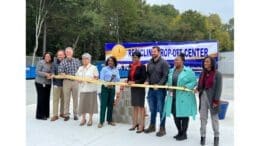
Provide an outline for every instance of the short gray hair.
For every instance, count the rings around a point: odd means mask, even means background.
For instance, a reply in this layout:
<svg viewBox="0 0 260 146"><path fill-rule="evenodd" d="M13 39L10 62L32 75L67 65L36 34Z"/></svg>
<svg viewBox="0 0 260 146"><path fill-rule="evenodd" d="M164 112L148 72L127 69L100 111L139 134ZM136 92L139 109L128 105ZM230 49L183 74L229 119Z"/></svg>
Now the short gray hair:
<svg viewBox="0 0 260 146"><path fill-rule="evenodd" d="M84 53L82 56L82 58L88 58L91 62L91 55L88 53Z"/></svg>
<svg viewBox="0 0 260 146"><path fill-rule="evenodd" d="M65 50L70 50L74 51L72 47L66 47Z"/></svg>

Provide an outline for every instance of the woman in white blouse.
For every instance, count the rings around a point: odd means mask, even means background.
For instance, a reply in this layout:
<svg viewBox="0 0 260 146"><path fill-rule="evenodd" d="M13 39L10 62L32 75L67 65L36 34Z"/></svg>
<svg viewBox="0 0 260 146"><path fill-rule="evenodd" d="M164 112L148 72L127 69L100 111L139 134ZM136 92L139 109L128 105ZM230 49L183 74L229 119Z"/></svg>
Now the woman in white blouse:
<svg viewBox="0 0 260 146"><path fill-rule="evenodd" d="M82 115L82 119L80 125L81 126L82 126L86 124L86 113L90 114L89 115L89 120L87 124L89 126L93 125L92 124L92 118L94 113L98 113L97 96L97 85L86 82L80 82L79 87L79 93L80 97L79 106L79 114ZM84 53L82 56L82 66L80 67L79 68L76 74L76 76L89 78L98 79L99 75L97 68L97 67L91 64L91 55L87 53Z"/></svg>

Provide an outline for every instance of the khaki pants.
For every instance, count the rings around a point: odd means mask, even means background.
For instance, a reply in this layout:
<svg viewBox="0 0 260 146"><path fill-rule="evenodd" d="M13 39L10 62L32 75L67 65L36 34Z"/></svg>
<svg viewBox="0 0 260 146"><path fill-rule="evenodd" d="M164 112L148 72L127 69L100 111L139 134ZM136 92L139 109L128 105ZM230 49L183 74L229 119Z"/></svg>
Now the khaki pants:
<svg viewBox="0 0 260 146"><path fill-rule="evenodd" d="M69 116L70 98L72 94L73 104L73 112L74 116L77 116L78 114L78 83L77 81L67 80L63 80L63 85L64 101L64 114L65 116Z"/></svg>
<svg viewBox="0 0 260 146"><path fill-rule="evenodd" d="M60 115L64 114L64 100L63 87L57 86L53 86L53 116L58 116L58 111L59 105L60 107ZM60 102L60 105L59 104Z"/></svg>

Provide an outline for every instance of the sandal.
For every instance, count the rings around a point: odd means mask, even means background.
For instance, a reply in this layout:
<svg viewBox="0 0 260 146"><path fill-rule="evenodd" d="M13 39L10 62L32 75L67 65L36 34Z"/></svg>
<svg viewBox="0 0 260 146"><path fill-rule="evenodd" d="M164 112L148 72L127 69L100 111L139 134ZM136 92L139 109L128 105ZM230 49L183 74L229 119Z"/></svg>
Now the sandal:
<svg viewBox="0 0 260 146"><path fill-rule="evenodd" d="M108 122L108 125L114 126L117 125L113 122Z"/></svg>
<svg viewBox="0 0 260 146"><path fill-rule="evenodd" d="M87 126L92 126L92 121L88 121Z"/></svg>
<svg viewBox="0 0 260 146"><path fill-rule="evenodd" d="M137 129L136 133L140 133L144 132L144 126L140 126L143 128L138 127L138 131ZM140 129L142 130L139 130Z"/></svg>
<svg viewBox="0 0 260 146"><path fill-rule="evenodd" d="M81 121L83 122L80 123L80 126L82 126L86 124L86 120L85 119Z"/></svg>
<svg viewBox="0 0 260 146"><path fill-rule="evenodd" d="M98 126L98 128L102 128L103 126L103 124L99 123Z"/></svg>

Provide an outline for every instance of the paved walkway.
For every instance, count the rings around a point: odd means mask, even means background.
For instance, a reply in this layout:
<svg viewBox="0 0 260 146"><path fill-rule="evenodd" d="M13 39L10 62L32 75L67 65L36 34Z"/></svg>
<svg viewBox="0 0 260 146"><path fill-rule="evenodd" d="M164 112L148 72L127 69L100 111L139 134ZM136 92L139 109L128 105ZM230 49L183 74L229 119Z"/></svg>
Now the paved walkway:
<svg viewBox="0 0 260 146"><path fill-rule="evenodd" d="M199 132L200 122L198 118L195 121L190 119L190 123L188 131L188 140L180 142L172 138L176 133L176 129L173 122L173 118L167 118L166 125L167 134L163 137L156 137L155 133L147 134L144 133L138 134L128 131L131 125L125 124L118 124L114 127L106 125L101 129L97 128L98 119L98 115L94 115L93 124L94 125L90 127L86 126L80 127L79 124L80 121L75 121L71 119L65 123L62 119L60 119L54 122L37 120L35 118L35 105L29 105L26 110L27 112L27 120L26 124L27 136L27 146L147 146L145 145L154 146L199 146L200 135ZM234 144L233 113L233 103L234 102L230 101L229 109L225 120L220 121L220 130L221 134L220 141L220 146L233 146ZM211 127L211 122L209 119L208 129L207 134L209 135L207 138L207 145L213 145L213 139ZM157 119L157 123L160 121ZM148 123L149 119L146 120Z"/></svg>
<svg viewBox="0 0 260 146"><path fill-rule="evenodd" d="M36 95L34 85L34 80L26 80L27 86L27 102L26 110L27 116L26 118L27 146L147 146L145 145L154 146L199 146L200 136L199 130L200 126L200 121L198 115L195 121L191 119L188 131L188 140L179 142L172 138L177 132L172 118L167 118L166 124L166 128L167 134L163 137L156 137L155 133L147 134L142 133L138 134L128 131L131 125L125 124L118 124L114 127L106 125L101 129L97 128L98 118L98 114L94 115L93 123L92 127L85 126L81 127L79 125L80 121L69 120L67 123L60 119L54 122L37 120L35 118L35 103ZM223 96L230 104L227 112L226 119L220 121L220 131L221 135L220 140L220 146L234 146L234 135L233 102L233 78L225 78L224 81ZM211 123L210 118L208 122L207 141L207 145L213 145L213 132L211 128ZM146 119L147 127L150 119ZM52 113L52 102L51 105L51 115ZM157 119L157 123L159 123L159 119Z"/></svg>

